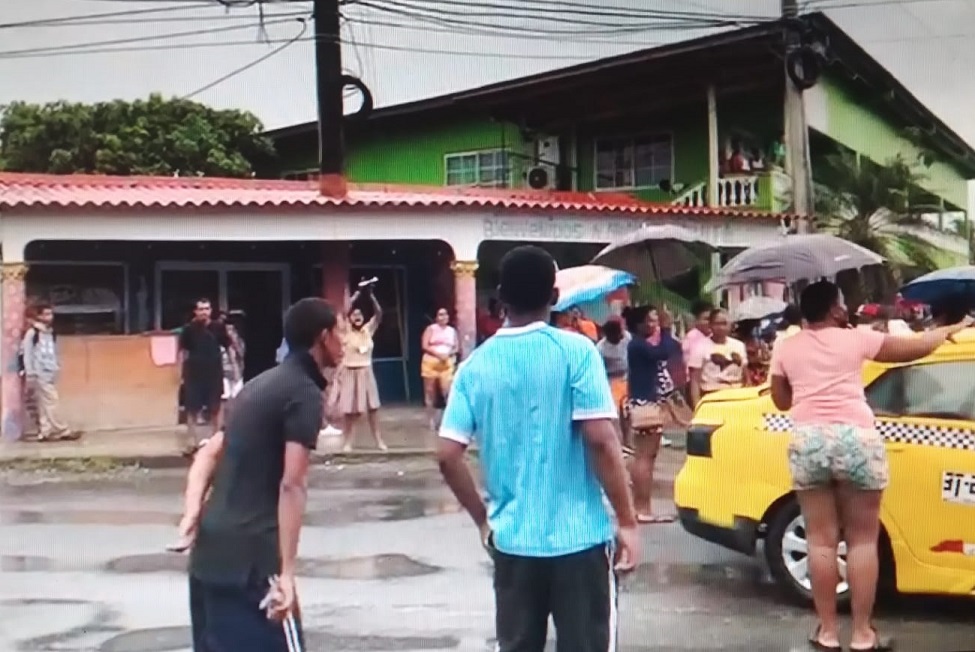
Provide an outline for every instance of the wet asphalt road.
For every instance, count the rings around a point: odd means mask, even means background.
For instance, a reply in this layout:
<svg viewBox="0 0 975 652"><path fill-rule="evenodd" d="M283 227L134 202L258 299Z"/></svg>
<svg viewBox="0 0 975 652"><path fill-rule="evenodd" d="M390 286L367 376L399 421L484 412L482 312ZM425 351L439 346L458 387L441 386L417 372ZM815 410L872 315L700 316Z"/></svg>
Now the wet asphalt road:
<svg viewBox="0 0 975 652"><path fill-rule="evenodd" d="M184 557L161 552L172 537L179 510L183 473L129 471L97 479L10 477L0 487L0 652L182 652L190 650ZM433 466L424 460L315 468L302 544L303 570L300 584L309 650L383 652L448 650L486 652L492 649L493 613L489 563L479 547L474 529L445 492ZM813 622L808 611L788 605L771 584L761 563L689 537L676 525L645 526L645 565L625 581L621 603L620 644L623 652L653 652L675 650L801 650ZM878 626L897 637L900 649L931 652L975 649L974 602L898 598L883 608Z"/></svg>

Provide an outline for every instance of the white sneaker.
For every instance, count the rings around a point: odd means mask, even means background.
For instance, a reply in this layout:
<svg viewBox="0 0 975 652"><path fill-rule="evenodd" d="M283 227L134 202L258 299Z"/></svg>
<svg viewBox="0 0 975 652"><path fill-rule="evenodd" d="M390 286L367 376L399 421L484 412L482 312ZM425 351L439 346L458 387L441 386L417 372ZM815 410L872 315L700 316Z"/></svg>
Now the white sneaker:
<svg viewBox="0 0 975 652"><path fill-rule="evenodd" d="M335 427L328 423L325 427L321 429L319 434L325 436L338 436L342 434L341 430Z"/></svg>
<svg viewBox="0 0 975 652"><path fill-rule="evenodd" d="M668 438L662 436L661 441L661 445L668 448L672 447L673 443L673 441Z"/></svg>

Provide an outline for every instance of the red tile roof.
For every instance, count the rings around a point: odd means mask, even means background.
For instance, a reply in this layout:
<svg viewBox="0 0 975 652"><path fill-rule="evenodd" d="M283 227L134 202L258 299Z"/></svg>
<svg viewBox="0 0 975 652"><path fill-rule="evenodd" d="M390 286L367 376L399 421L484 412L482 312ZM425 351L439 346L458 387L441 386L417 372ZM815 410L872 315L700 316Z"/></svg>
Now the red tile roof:
<svg viewBox="0 0 975 652"><path fill-rule="evenodd" d="M320 195L318 181L297 181L180 177L122 177L87 175L59 175L0 173L0 210L29 209L143 209L190 210L203 208L268 210L316 207L337 207L391 209L496 209L513 211L558 210L598 214L663 215L770 218L776 217L766 212L711 209L648 203L621 193L596 193L419 186L349 184L347 196L339 198Z"/></svg>

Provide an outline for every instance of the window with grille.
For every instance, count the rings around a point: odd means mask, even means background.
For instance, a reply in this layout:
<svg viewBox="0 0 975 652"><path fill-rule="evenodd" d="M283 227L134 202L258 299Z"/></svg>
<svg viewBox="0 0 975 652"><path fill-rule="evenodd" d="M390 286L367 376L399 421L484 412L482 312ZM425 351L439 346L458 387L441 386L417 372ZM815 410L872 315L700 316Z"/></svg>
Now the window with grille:
<svg viewBox="0 0 975 652"><path fill-rule="evenodd" d="M655 187L663 180L672 179L673 161L673 143L670 135L655 135L630 138L601 139L596 141L595 183L596 189L623 189Z"/></svg>
<svg viewBox="0 0 975 652"><path fill-rule="evenodd" d="M453 186L504 187L509 186L510 171L507 151L498 149L467 153L449 154L445 156L446 185Z"/></svg>

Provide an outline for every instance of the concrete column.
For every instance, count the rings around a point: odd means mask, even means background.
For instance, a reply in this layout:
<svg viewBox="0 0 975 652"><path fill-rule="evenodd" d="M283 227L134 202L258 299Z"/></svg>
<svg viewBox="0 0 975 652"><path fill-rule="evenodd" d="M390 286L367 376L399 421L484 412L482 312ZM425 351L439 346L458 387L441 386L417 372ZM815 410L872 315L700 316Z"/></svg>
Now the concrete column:
<svg viewBox="0 0 975 652"><path fill-rule="evenodd" d="M476 345L477 325L477 305L476 282L477 261L454 261L451 266L454 275L456 324L459 337L462 358L468 357Z"/></svg>
<svg viewBox="0 0 975 652"><path fill-rule="evenodd" d="M3 362L2 373L0 377L0 409L2 416L0 423L0 431L4 440L13 440L20 439L24 431L24 397L22 381L18 372L18 357L23 331L26 307L26 291L25 280L28 267L25 263L3 263L0 272L2 280L2 301L3 329L0 341L0 358Z"/></svg>
<svg viewBox="0 0 975 652"><path fill-rule="evenodd" d="M344 312L349 296L349 278L350 252L348 242L323 242L322 247L322 289L323 297L331 303L340 312Z"/></svg>

